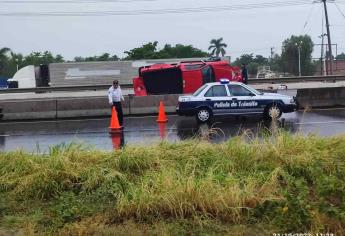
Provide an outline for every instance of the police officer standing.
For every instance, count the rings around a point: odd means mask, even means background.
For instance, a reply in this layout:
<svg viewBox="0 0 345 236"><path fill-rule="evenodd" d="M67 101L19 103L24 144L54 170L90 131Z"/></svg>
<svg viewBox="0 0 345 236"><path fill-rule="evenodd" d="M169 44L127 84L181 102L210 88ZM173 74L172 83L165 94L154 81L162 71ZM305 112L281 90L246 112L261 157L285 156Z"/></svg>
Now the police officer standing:
<svg viewBox="0 0 345 236"><path fill-rule="evenodd" d="M243 63L242 66L242 75L243 83L246 84L248 83L248 71L246 66L247 65Z"/></svg>
<svg viewBox="0 0 345 236"><path fill-rule="evenodd" d="M108 95L109 103L111 106L115 106L120 126L123 126L123 113L122 109L121 100L124 101L124 98L122 94L122 91L119 85L119 81L118 80L114 80L113 82L113 86L110 87L108 91Z"/></svg>

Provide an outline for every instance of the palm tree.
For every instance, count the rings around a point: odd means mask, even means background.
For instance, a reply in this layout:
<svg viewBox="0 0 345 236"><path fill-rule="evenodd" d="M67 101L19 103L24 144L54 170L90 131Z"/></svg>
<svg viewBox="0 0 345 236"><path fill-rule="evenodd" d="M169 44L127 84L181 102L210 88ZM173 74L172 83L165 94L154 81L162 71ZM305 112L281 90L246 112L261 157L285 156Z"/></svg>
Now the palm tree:
<svg viewBox="0 0 345 236"><path fill-rule="evenodd" d="M0 51L0 55L5 54L9 51L10 51L10 48L4 47L5 48L1 48Z"/></svg>
<svg viewBox="0 0 345 236"><path fill-rule="evenodd" d="M213 56L215 53L218 58L220 53L223 57L224 56L226 52L224 48L228 47L227 46L227 44L223 43L222 44L223 38L218 38L220 39L212 39L210 42L211 45L209 46L208 50L210 50L212 49L211 55Z"/></svg>
<svg viewBox="0 0 345 236"><path fill-rule="evenodd" d="M5 48L0 48L0 74L3 73L3 69L5 68L5 64L9 63L8 62L8 58L9 59L7 55L7 54L10 50L9 48L3 47Z"/></svg>
<svg viewBox="0 0 345 236"><path fill-rule="evenodd" d="M11 50L9 48L3 47L5 48L0 48L0 58L3 59L6 57L7 57L7 53Z"/></svg>

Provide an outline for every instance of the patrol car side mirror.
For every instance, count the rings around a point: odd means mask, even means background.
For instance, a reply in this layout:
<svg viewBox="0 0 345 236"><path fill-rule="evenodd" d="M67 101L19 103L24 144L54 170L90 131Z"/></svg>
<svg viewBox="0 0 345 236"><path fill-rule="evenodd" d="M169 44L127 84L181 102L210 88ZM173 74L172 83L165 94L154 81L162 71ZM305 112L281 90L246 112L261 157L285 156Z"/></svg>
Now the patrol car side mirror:
<svg viewBox="0 0 345 236"><path fill-rule="evenodd" d="M255 96L255 94L253 93L249 93L249 96Z"/></svg>

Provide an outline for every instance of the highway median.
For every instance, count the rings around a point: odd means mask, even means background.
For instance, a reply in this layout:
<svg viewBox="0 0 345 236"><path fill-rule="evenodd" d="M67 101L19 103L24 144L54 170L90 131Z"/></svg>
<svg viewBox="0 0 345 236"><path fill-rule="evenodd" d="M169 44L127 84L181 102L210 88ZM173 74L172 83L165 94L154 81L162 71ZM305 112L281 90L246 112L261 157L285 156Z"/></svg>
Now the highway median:
<svg viewBox="0 0 345 236"><path fill-rule="evenodd" d="M210 143L201 138L197 138L177 143L162 142L151 146L126 146L122 149L111 152L96 150L90 147L74 143L55 146L51 147L48 153L43 154L20 151L0 152L0 235L14 233L26 235L113 235L164 235L271 235L275 233L332 233L339 236L345 233L345 136L327 137L293 135L276 129L273 133L257 137L246 135L231 138L226 143L214 144Z"/></svg>

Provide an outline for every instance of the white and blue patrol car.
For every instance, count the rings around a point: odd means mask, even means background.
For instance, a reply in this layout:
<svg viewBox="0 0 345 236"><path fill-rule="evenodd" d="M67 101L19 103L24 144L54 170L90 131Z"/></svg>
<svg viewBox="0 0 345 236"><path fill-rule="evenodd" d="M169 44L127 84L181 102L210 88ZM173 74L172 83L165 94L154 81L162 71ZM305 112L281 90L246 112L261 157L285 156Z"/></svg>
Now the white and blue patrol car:
<svg viewBox="0 0 345 236"><path fill-rule="evenodd" d="M193 95L185 96L180 96L178 100L179 103L176 110L179 115L191 116L195 116L198 122L204 123L209 121L213 116L228 115L260 114L263 114L266 119L277 119L284 113L292 112L297 110L297 101L295 97L274 93L262 93L240 82L230 82L226 78L219 81L221 82L208 83L199 88Z"/></svg>

